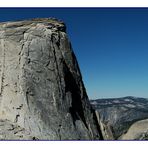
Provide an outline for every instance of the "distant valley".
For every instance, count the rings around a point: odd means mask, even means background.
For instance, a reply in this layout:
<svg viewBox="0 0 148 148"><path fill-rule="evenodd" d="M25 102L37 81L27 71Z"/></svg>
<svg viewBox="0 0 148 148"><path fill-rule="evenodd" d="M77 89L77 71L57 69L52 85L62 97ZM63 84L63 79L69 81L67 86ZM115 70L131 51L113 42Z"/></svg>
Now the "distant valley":
<svg viewBox="0 0 148 148"><path fill-rule="evenodd" d="M142 98L130 96L125 97L121 98L103 99L91 100L90 102L94 109L99 119L98 120L101 129L102 135L105 140L118 140L116 139L123 140L146 140L148 137L148 110L148 99L146 98Z"/></svg>

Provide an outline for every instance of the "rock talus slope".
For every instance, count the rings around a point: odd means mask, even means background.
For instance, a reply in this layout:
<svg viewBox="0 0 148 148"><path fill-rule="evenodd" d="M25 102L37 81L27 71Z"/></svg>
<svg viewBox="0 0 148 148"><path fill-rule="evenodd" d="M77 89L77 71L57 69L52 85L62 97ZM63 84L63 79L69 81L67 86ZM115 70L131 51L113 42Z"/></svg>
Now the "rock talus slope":
<svg viewBox="0 0 148 148"><path fill-rule="evenodd" d="M0 23L0 121L5 124L0 124L0 139L23 139L62 140L95 139L100 139L95 115L91 107L83 84L82 79L76 58L74 54L66 33L66 28L63 22L53 19L48 18L46 19L35 19L23 21ZM22 133L17 137L16 129ZM12 131L10 135L6 134L8 131Z"/></svg>

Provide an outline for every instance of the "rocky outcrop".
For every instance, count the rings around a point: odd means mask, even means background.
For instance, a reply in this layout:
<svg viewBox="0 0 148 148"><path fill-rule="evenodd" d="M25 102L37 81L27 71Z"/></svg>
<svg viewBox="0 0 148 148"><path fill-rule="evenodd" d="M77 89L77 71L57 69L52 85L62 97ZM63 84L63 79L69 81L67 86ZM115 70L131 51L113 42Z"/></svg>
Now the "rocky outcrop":
<svg viewBox="0 0 148 148"><path fill-rule="evenodd" d="M82 79L76 58L74 54L66 33L66 28L64 23L55 19L48 18L46 19L35 19L24 21L0 23L0 120L5 123L6 123L0 138L1 139L23 139L60 140L86 140L100 139L99 128L96 122L96 117L91 107L83 84ZM19 137L14 134L5 134L9 131L14 131L15 129L20 129L24 133ZM4 130L6 126L13 126L13 130Z"/></svg>
<svg viewBox="0 0 148 148"><path fill-rule="evenodd" d="M102 134L104 139L109 140L113 140L117 139L124 140L131 140L146 139L147 132L148 127L146 123L147 123L148 115L148 99L143 98L139 98L128 96L129 97L120 98L106 99L102 99L92 100L90 101L97 114L99 114L99 126L100 124Z"/></svg>
<svg viewBox="0 0 148 148"><path fill-rule="evenodd" d="M119 140L148 140L148 119L144 119L146 120L142 120L138 121L131 125L127 132L120 137Z"/></svg>

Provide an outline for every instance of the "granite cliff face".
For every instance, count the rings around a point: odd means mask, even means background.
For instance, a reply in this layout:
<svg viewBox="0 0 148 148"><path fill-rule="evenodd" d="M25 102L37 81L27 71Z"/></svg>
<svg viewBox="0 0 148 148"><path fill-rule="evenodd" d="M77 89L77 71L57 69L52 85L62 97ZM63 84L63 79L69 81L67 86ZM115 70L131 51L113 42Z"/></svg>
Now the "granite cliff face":
<svg viewBox="0 0 148 148"><path fill-rule="evenodd" d="M74 54L66 33L66 28L64 23L55 19L46 18L48 19L36 19L23 21L0 23L0 132L0 139L28 139L51 140L70 140L87 139L89 140L100 139L99 128L96 121L96 117L91 107L83 84L82 79L76 58Z"/></svg>
<svg viewBox="0 0 148 148"><path fill-rule="evenodd" d="M104 139L109 140L141 140L148 139L148 99L144 98L138 98L130 96L126 96L128 97L119 98L107 99L103 99L91 100L91 103L94 109L95 109L99 119L98 119L102 134L104 138Z"/></svg>

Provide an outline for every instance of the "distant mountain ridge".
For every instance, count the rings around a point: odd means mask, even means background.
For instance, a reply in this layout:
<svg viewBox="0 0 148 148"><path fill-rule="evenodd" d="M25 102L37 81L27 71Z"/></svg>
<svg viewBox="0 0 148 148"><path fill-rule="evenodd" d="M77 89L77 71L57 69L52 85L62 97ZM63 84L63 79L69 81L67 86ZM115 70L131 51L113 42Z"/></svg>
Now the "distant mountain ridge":
<svg viewBox="0 0 148 148"><path fill-rule="evenodd" d="M131 96L125 96L127 97L113 98L105 98L93 100L90 100L90 101L93 106L93 107L97 107L98 109L98 106L102 108L103 107L109 107L109 105L114 105L114 106L123 104L127 104L128 103L136 106L137 104L137 108L139 106L140 108L139 103L143 103L144 107L146 105L147 107L148 103L147 105L148 101L148 98L137 97ZM145 103L147 104L144 104Z"/></svg>
<svg viewBox="0 0 148 148"><path fill-rule="evenodd" d="M122 135L126 133L132 124L136 123L138 121L148 119L148 100L147 98L143 98L130 96L125 96L127 97L117 98L104 99L90 100L90 102L93 107L99 115L101 125L99 126L102 126L103 133L104 131L106 136L107 135L109 136L104 137L104 139L121 139ZM109 131L111 132L113 137L110 137L108 134L108 130Z"/></svg>

